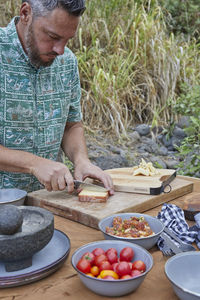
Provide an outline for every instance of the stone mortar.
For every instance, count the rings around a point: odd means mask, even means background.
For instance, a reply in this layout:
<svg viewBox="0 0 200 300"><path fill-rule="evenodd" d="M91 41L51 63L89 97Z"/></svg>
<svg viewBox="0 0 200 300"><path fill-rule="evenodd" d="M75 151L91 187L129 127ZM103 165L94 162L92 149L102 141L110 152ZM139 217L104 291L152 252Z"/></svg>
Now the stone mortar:
<svg viewBox="0 0 200 300"><path fill-rule="evenodd" d="M48 244L51 239L53 235L54 229L54 217L52 213L40 207L22 206L17 207L21 210L23 217L23 222L21 227L21 231L16 233L12 235L0 235L0 261L6 262L6 270L11 271L18 270L31 265L31 259L34 254L44 248ZM15 265L15 262L20 262ZM22 264L24 260L24 265ZM27 260L29 262L27 265Z"/></svg>

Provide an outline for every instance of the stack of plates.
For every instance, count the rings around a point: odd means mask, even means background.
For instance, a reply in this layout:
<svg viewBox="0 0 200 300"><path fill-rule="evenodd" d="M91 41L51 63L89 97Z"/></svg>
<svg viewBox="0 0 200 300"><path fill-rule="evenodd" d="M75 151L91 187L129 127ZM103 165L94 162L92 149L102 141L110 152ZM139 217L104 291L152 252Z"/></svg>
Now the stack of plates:
<svg viewBox="0 0 200 300"><path fill-rule="evenodd" d="M32 266L24 269L12 272L6 272L5 267L3 262L0 262L0 288L4 288L8 287L24 285L25 284L36 281L45 277L56 271L60 267L61 267L64 262L67 258L69 254L70 250L70 241L67 235L60 231L55 229L53 236L50 242L40 251L33 255L32 260Z"/></svg>

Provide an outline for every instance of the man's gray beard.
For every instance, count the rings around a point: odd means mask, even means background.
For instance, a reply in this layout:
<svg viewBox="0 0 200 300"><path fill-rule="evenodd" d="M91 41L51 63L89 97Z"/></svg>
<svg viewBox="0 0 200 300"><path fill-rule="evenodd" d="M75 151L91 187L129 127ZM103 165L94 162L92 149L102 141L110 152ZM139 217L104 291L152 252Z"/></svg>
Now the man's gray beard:
<svg viewBox="0 0 200 300"><path fill-rule="evenodd" d="M50 60L52 61L44 62L41 58L40 60L40 56L37 46L36 48L36 43L35 38L32 27L32 24L31 24L28 30L28 32L26 38L26 49L28 57L32 65L38 68L41 66L47 67L51 65L53 63L54 59Z"/></svg>

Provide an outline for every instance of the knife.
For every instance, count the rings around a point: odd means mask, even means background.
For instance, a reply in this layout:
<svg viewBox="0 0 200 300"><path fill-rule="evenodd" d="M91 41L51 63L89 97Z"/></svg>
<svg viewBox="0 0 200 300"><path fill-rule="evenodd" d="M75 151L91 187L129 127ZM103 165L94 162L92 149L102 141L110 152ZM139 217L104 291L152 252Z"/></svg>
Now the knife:
<svg viewBox="0 0 200 300"><path fill-rule="evenodd" d="M77 180L74 180L74 188L77 189L82 189L84 188L90 191L99 192L106 192L109 191L105 188L101 186L90 183L85 182Z"/></svg>
<svg viewBox="0 0 200 300"><path fill-rule="evenodd" d="M161 235L161 236L164 240L167 245L174 253L175 254L181 253L183 252L170 238L163 232Z"/></svg>

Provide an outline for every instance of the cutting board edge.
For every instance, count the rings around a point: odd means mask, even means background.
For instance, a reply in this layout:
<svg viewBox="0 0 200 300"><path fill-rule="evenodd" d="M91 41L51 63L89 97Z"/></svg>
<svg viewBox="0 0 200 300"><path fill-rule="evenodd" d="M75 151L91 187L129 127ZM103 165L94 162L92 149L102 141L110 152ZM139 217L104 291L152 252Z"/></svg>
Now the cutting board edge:
<svg viewBox="0 0 200 300"><path fill-rule="evenodd" d="M193 190L193 183L191 184L189 184L182 189L182 191L179 191L178 189L178 193L174 193L173 197L169 197L173 194L168 194L169 196L162 201L161 199L162 199L161 194L156 197L151 203L148 201L146 201L142 203L140 203L134 206L134 212L133 209L131 207L120 210L118 213L132 212L142 213L149 210L150 209L157 207L167 202L171 201L188 194L192 192ZM145 208L141 208L144 207L145 205Z"/></svg>
<svg viewBox="0 0 200 300"><path fill-rule="evenodd" d="M94 216L90 215L81 211L75 210L70 209L72 208L67 207L63 207L63 206L56 203L56 204L53 203L43 199L39 200L40 199L35 199L34 196L29 196L26 202L27 205L36 206L46 209L50 211L54 214L68 219L75 222L78 222L86 226L92 227L93 228L98 229L98 222L101 220Z"/></svg>

